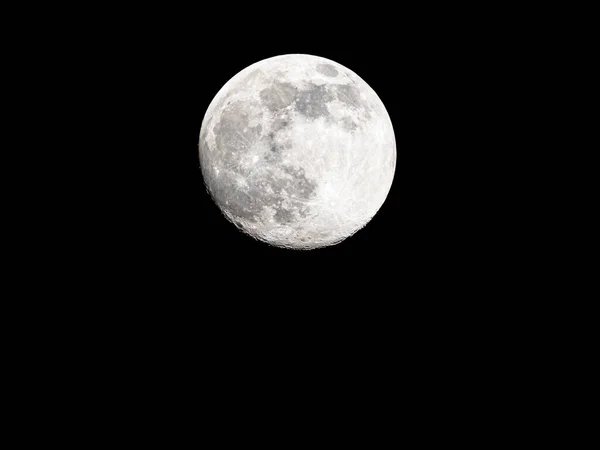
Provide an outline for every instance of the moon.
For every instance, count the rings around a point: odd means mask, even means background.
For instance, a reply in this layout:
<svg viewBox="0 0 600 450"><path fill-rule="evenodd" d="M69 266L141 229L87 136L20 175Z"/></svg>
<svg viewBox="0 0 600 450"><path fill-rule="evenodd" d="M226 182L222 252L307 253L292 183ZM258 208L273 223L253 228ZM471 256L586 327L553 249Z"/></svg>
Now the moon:
<svg viewBox="0 0 600 450"><path fill-rule="evenodd" d="M264 59L245 68L223 85L209 105L202 122L199 143L200 168L207 190L226 218L249 236L276 247L307 250L338 244L361 229L374 217L385 201L393 181L396 163L396 144L391 120L381 100L372 88L354 72L338 63L322 57L303 54L287 54Z"/></svg>

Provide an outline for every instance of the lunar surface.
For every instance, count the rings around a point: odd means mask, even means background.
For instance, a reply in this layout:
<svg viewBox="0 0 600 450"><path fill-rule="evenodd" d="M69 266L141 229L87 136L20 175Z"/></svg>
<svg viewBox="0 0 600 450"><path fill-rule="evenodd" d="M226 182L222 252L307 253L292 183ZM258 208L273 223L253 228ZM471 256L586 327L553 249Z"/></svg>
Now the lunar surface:
<svg viewBox="0 0 600 450"><path fill-rule="evenodd" d="M289 54L265 59L249 66L237 74L222 87L208 107L201 126L199 146L200 166L207 190L224 215L242 231L255 238L274 246L296 249L313 249L337 244L364 227L382 206L391 188L396 164L396 146L391 120L381 100L370 86L351 70L331 60L311 55Z"/></svg>

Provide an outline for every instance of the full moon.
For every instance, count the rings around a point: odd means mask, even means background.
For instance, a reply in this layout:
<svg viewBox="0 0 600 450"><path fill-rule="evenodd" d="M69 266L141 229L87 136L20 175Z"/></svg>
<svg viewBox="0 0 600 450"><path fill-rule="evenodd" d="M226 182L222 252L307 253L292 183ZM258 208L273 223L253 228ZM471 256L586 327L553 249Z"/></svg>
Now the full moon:
<svg viewBox="0 0 600 450"><path fill-rule="evenodd" d="M224 215L243 232L261 241L277 247L308 250L338 244L364 227L383 205L391 187L396 166L396 145L391 120L381 100L372 88L353 71L329 59L306 54L287 54L273 57L254 63L235 75L220 89L208 107L202 122L199 144L200 166L207 190Z"/></svg>

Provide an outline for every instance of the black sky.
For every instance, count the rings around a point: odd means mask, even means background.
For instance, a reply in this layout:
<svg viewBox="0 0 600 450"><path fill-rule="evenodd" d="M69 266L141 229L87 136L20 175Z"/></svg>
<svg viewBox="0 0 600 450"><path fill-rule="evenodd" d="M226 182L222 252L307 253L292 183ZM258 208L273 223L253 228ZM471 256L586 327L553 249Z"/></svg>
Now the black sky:
<svg viewBox="0 0 600 450"><path fill-rule="evenodd" d="M250 50L237 46L199 47L169 39L163 44L157 39L154 44L120 53L124 66L136 70L110 73L120 84L115 125L124 129L125 140L119 143L116 159L120 182L127 185L123 193L114 192L118 198L117 215L111 225L118 241L124 243L118 250L138 274L157 274L156 280L165 279L171 287L193 287L198 283L219 283L220 288L249 293L266 290L273 296L293 294L299 289L313 296L321 296L314 288L324 283L332 296L366 295L378 298L397 295L400 286L408 286L410 290L433 289L452 281L452 274L465 263L464 249L465 237L477 232L478 218L472 214L477 205L471 201L464 203L464 194L471 189L463 176L468 164L464 132L462 94L453 72L457 63L442 49L435 54L400 48L385 54L358 47L348 50L331 50L321 46L279 44ZM225 82L247 66L263 59L285 53L305 53L329 58L353 70L373 88L384 104L393 122L397 149L396 173L387 200L367 226L338 245L306 252L274 248L243 234L222 215L205 190L198 160L198 138L203 117L209 104Z"/></svg>
<svg viewBox="0 0 600 450"><path fill-rule="evenodd" d="M162 245L169 246L170 239L192 263L223 261L222 267L229 272L265 266L264 276L268 278L269 271L289 267L290 274L302 266L339 271L343 277L343 267L360 267L372 271L374 267L398 264L400 251L413 239L406 235L409 224L417 218L408 219L414 212L414 206L409 206L410 188L407 182L403 145L401 100L406 93L394 85L398 73L369 56L354 52L329 52L316 49L290 48L288 53L308 53L332 59L356 72L376 91L384 103L392 119L396 135L398 156L395 179L387 200L378 213L366 227L342 243L332 247L305 252L274 248L244 235L225 219L206 192L198 166L197 145L202 118L213 97L230 78L249 65L262 59L280 54L276 51L230 53L227 57L212 54L200 55L196 59L177 61L173 70L164 80L171 88L163 86L161 92L165 97L157 114L162 119L154 124L149 131L161 137L151 146L155 165L161 172L156 173L155 188L159 191L164 190L164 197L157 201L156 213L164 216L159 221L164 222L164 235L158 239Z"/></svg>
<svg viewBox="0 0 600 450"><path fill-rule="evenodd" d="M395 389L414 388L399 377L409 371L414 379L432 380L414 393L420 398L453 370L457 350L482 345L466 356L478 367L463 379L481 378L481 355L492 354L482 337L496 320L499 340L512 331L500 320L509 300L518 303L523 292L509 280L527 277L529 260L515 251L511 233L522 234L523 216L502 194L511 188L514 176L501 165L521 166L519 142L506 140L506 132L527 122L513 115L519 104L497 107L511 88L506 79L520 80L521 66L501 68L497 50L471 26L471 11L452 21L439 5L426 5L420 17L380 5L363 8L343 4L350 17L324 16L317 4L290 15L303 23L295 26L281 10L267 10L262 5L242 4L265 16L247 20L235 4L224 4L227 14L215 14L202 2L192 14L179 10L168 16L164 5L144 5L127 16L120 11L72 19L93 38L81 39L83 32L64 32L64 43L50 44L47 59L34 61L33 84L46 83L54 98L40 106L49 109L40 114L39 100L26 104L44 123L50 114L59 121L60 137L36 139L34 145L56 160L64 141L75 140L75 151L60 162L65 176L32 159L63 191L48 194L48 205L30 225L53 246L40 258L21 251L24 258L40 266L45 278L30 275L18 288L34 286L42 291L33 297L68 324L76 324L82 329L66 334L68 342L82 343L82 351L69 356L80 372L80 355L93 356L92 373L99 366L96 354L81 336L91 332L101 349L114 342L109 351L102 351L113 365L115 353L134 366L141 354L148 362L130 384L122 382L124 372L120 359L111 377L126 387L170 371L173 382L160 379L142 395L151 402L155 386L183 387L182 399L214 386L201 380L207 373L218 381L230 376L228 391L263 362L254 356L262 350L273 364L295 373L305 357L315 365L316 379L341 353L349 362L325 389L350 373L372 372L374 380L365 385L370 392L387 375ZM246 236L225 219L204 188L198 157L199 132L206 109L223 84L245 67L266 58L287 53L305 53L329 58L353 70L375 90L392 118L397 148L396 175L385 203L365 228L336 246L306 252L275 248ZM50 335L63 328L61 322L42 317L52 328ZM61 61L56 55L63 48L73 49ZM483 15L476 19L484 30L489 24ZM462 394L453 383L441 388ZM236 28L235 18L246 23L247 29ZM55 206L66 197L65 212ZM314 44L303 42L308 35L316 37ZM22 242L6 235L20 250ZM383 23L384 16L393 17L394 23ZM75 101L62 101L68 91ZM508 32L502 22L500 40ZM287 355L290 366L279 364ZM228 361L238 367L226 371ZM518 308L508 314L523 316ZM371 11L375 19L361 17ZM497 372L496 361L488 369Z"/></svg>

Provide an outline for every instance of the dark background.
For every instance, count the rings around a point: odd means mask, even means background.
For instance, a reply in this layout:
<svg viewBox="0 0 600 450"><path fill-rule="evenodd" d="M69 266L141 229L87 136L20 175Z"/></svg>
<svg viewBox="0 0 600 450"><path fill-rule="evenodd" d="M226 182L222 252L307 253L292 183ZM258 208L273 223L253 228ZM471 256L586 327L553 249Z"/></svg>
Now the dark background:
<svg viewBox="0 0 600 450"><path fill-rule="evenodd" d="M466 263L471 268L478 263L470 257L465 235L477 232L477 219L473 223L473 200L465 201L465 172L472 162L461 119L464 111L452 71L457 59L447 59L442 49L436 59L431 53L391 50L386 56L360 48L344 51L306 45L279 45L253 51L219 47L201 50L189 45L178 46L176 40L169 40L167 46L148 46L145 51L127 53L122 64L136 69L118 75L124 88L118 92L125 100L114 119L127 137L118 147L115 170L120 174L119 183L127 185L123 192L116 191L119 215L112 217L111 228L119 244L120 264L129 264L132 272L172 290L193 291L196 285L207 285L225 293L286 298L300 292L303 297L315 298L325 296L343 299L360 296L379 302L409 293L437 292L466 274L459 269ZM309 251L296 251L272 247L243 234L221 214L204 187L198 159L198 139L204 113L215 95L230 78L249 65L266 58L284 53L307 53L331 59L353 70L373 88L384 104L393 122L397 151L395 178L387 199L379 211L364 228L338 245Z"/></svg>
<svg viewBox="0 0 600 450"><path fill-rule="evenodd" d="M139 149L152 159L147 188L154 195L142 198L153 217L154 238L149 243L168 256L177 267L196 268L199 277L214 276L235 284L235 280L251 278L255 286L284 285L284 292L292 293L296 289L313 290L308 286L318 284L318 280L328 279L329 284L380 284L378 279L397 274L403 261L402 252L413 252L423 237L422 231L415 237L415 205L411 205L410 190L415 188L408 181L403 132L402 97L406 95L397 83L397 71L385 64L360 52L335 52L294 46L287 49L266 49L262 52L228 52L226 57L221 53L204 53L193 59L181 59L171 54L169 69L158 68L165 76L157 78L163 85L160 91L164 98L149 108L157 114L148 130L156 139L147 149ZM204 188L198 157L198 139L203 116L213 97L230 78L254 62L283 53L309 53L332 59L358 73L380 96L392 119L396 135L398 156L395 179L386 202L368 225L358 233L335 246L309 251L298 251L276 248L255 240L241 232L222 215ZM349 279L363 271L362 279Z"/></svg>
<svg viewBox="0 0 600 450"><path fill-rule="evenodd" d="M135 391L147 405L157 405L157 385L168 398L194 399L208 390L218 395L221 409L230 407L223 396L263 395L252 374L270 386L287 383L280 392L310 397L311 384L295 383L290 375L298 374L345 399L342 405L356 404L355 384L364 387L362 398L388 399L395 393L402 404L410 391L423 410L441 414L465 402L461 385L488 384L473 396L489 406L488 391L504 394L505 382L486 381L489 374L502 374L498 358L514 356L505 343L522 321L525 329L537 321L511 305L536 292L520 290L515 282L530 275L523 253L512 252L506 236L523 225L518 214L508 221L501 212L506 203L494 191L506 192L515 178L507 171L493 179L503 161L519 167L519 155L501 142L506 130L515 127L514 115L500 111L492 117L507 77L518 78L520 68L500 70L497 51L476 31L453 19L429 4L420 21L410 14L397 15L394 25L363 19L361 7L348 21L296 13L305 23L296 29L283 18L261 24L247 19L252 28L236 36L237 26L215 14L178 14L170 21L159 5L155 15L145 16L137 9L115 34L118 11L98 23L91 46L77 31L65 33L65 44L51 45L48 60L36 61L35 84L54 72L61 83L48 82L47 90L57 97L46 103L48 114L39 114L41 121L56 117L61 136L33 142L55 161L64 141L75 135L75 152L64 159L64 174L41 167L64 191L50 194L48 206L31 225L52 246L40 259L23 251L24 259L39 265L44 278L29 273L17 288L38 291L23 303L27 326L36 314L49 331L35 341L35 347L48 346L49 361L33 373L53 373L60 351L76 369L59 378L86 382L87 372L102 379L85 387L105 398L118 395L110 410L129 412L121 403ZM283 53L307 53L329 58L353 70L376 91L392 118L398 151L395 178L386 202L364 229L336 246L304 252L276 249L242 234L222 216L206 192L198 164L198 139L203 116L211 100L226 81L253 62ZM314 30L320 44L291 44L287 37L308 35ZM385 37L363 27L364 22L392 31ZM63 66L54 54L67 46L71 49ZM527 360L538 354L540 335L526 353ZM365 8L379 16L392 15L392 10ZM504 378L522 380L520 367ZM475 20L484 29L488 23L482 14ZM330 23L339 23L344 34L330 29ZM65 104L66 91L79 101ZM53 344L54 336L62 334L64 343ZM265 29L267 36L255 36L256 29ZM66 198L65 212L55 206ZM375 37L371 43L363 40L365 33ZM220 382L227 384L223 390L213 388ZM83 17L78 26L90 29ZM37 111L38 102L25 105Z"/></svg>
<svg viewBox="0 0 600 450"><path fill-rule="evenodd" d="M61 76L80 99L70 112L79 119L62 122L66 131L78 130L75 156L65 162L65 170L76 177L60 179L70 200L68 215L58 214L53 201L41 223L55 248L42 263L46 277L25 282L43 290L40 320L52 329L48 336L62 333L65 344L51 349L51 355L71 344L82 348L68 357L77 367L103 377L98 394L111 390L107 378L150 403L155 402L153 382L186 399L224 382L229 395L258 394L252 374L269 384L286 383L296 389L290 373L316 381L326 390L339 392L348 404L356 399L343 380L366 386L366 396L387 399L393 393L412 392L424 408L431 408L422 396L463 392L452 376L467 385L498 371L497 352L517 326L503 317L523 318L522 309L510 309L522 293L509 279L528 275L513 266L519 256L501 248L508 230L519 226L502 218L502 205L489 185L502 192L512 181L509 174L489 183L498 163L511 157L500 144L503 127L511 128L511 117L492 118L488 112L502 86L489 76L499 68L484 61L482 55L497 56L485 42L475 47L477 32L463 38L452 20L446 29L430 23L431 14L425 14L422 26L392 28L394 35L367 43L351 35L366 32L358 26L360 12L355 12L355 21L346 26L348 39L318 39L331 45L291 44L284 37L294 34L284 20L264 25L271 35L262 38L248 31L236 38L229 23L208 32L202 28L213 16L194 16L187 22L166 24L158 12L150 21L136 15L126 20L121 34L114 36L112 19L98 29L95 48L83 43L69 57L69 72ZM329 58L353 70L376 91L393 121L397 150L395 177L387 200L366 227L336 246L304 252L275 248L246 236L224 218L205 190L198 160L198 140L204 112L221 87L240 70L265 58L288 53L306 53ZM49 153L62 142L53 139L45 148ZM91 362L87 370L80 361L87 356ZM303 385L297 392L302 396L311 389ZM54 300L51 287L61 284ZM463 398L446 402L451 405L463 402ZM51 59L45 70L57 66ZM306 29L317 26L309 20Z"/></svg>
<svg viewBox="0 0 600 450"><path fill-rule="evenodd" d="M102 121L94 122L96 137L109 136L97 156L108 169L97 184L98 201L86 201L95 210L100 201L102 214L94 211L87 219L95 232L85 235L80 247L90 265L77 262L79 273L69 277L96 301L80 303L88 318L107 327L102 334L132 333L126 352L128 358L143 348L195 363L198 359L254 358L260 348L276 348L275 361L302 348L308 358L320 353L322 363L335 364L336 358L363 356L363 367L370 367L377 360L390 367L405 358L426 362L434 350L419 352L428 345L454 358L454 341L476 341L503 308L487 300L502 290L503 276L493 261L499 234L490 232L489 192L480 181L489 175L495 136L484 132L486 116L476 103L485 97L476 86L484 71L470 52L466 60L438 39L430 45L426 40L385 48L356 46L334 50L317 45L289 44L253 46L214 46L173 38L125 45L103 72L99 103L107 106ZM377 92L393 122L397 151L396 175L384 205L364 228L337 245L307 252L273 248L244 234L225 219L205 189L199 165L198 142L202 119L211 101L224 84L245 67L262 59L286 53L305 53L329 58L353 70ZM93 275L91 282L78 275L86 270Z"/></svg>

